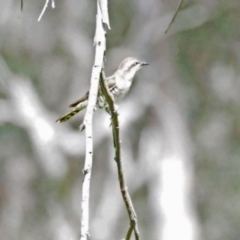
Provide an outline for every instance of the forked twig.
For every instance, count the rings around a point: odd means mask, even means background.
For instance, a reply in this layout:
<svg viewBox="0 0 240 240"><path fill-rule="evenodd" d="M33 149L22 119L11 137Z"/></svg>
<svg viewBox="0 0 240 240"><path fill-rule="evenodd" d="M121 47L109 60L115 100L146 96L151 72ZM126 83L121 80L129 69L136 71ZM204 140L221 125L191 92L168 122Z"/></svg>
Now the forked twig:
<svg viewBox="0 0 240 240"><path fill-rule="evenodd" d="M48 4L50 0L46 0L45 3L45 4L42 10L38 19L38 21L40 21L47 8ZM52 2L51 7L54 8L55 8L55 4L54 0L51 0L51 4Z"/></svg>

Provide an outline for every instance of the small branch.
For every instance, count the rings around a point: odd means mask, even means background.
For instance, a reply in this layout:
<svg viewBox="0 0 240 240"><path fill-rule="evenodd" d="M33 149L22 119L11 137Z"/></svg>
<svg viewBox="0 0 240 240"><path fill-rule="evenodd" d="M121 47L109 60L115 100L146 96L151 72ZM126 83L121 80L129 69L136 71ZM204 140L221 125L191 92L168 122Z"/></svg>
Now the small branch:
<svg viewBox="0 0 240 240"><path fill-rule="evenodd" d="M46 0L45 3L44 8L43 6L42 12L41 12L39 17L38 20L39 21L40 21L48 6L48 4L50 0ZM51 0L51 4L52 2L51 7L54 8L55 8L55 4L54 0Z"/></svg>
<svg viewBox="0 0 240 240"><path fill-rule="evenodd" d="M23 9L23 0L21 0L21 12Z"/></svg>
<svg viewBox="0 0 240 240"><path fill-rule="evenodd" d="M123 169L121 158L121 146L120 141L119 124L118 115L113 97L108 88L106 85L105 75L102 71L100 79L100 85L101 91L103 94L108 104L112 122L112 128L113 138L115 150L115 159L117 166L118 176L121 193L127 210L130 222L130 226L126 236L126 240L130 240L133 229L135 234L135 239L138 240L139 238L139 233L137 221L137 216L134 209L130 196L128 192L125 180Z"/></svg>
<svg viewBox="0 0 240 240"><path fill-rule="evenodd" d="M180 0L178 7L172 19L167 28L165 32L165 35L167 33L170 27L174 21L181 7L184 0Z"/></svg>
<svg viewBox="0 0 240 240"><path fill-rule="evenodd" d="M85 163L83 172L84 174L84 178L82 188L81 213L81 235L80 240L87 240L89 235L89 208L90 188L91 172L92 168L93 152L93 139L92 126L93 114L97 99L99 86L99 78L103 67L103 63L106 46L105 30L104 29L102 20L103 18L102 13L100 9L99 3L97 3L96 29L94 40L95 48L96 48L95 52L95 56L94 65L93 64L91 79L89 95L87 108L83 123L81 124L80 129L86 128L85 134L86 144L86 148Z"/></svg>
<svg viewBox="0 0 240 240"><path fill-rule="evenodd" d="M109 30L110 28L109 18L108 11L108 4L107 0L98 0L99 5L102 13L103 19L102 18L103 24L105 24L108 28Z"/></svg>

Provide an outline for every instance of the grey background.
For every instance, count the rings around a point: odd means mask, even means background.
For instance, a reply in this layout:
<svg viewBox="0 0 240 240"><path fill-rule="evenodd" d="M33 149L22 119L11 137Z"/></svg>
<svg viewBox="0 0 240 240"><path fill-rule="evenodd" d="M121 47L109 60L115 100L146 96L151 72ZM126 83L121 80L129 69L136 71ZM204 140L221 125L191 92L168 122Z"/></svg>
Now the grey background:
<svg viewBox="0 0 240 240"><path fill-rule="evenodd" d="M129 94L119 105L124 168L128 185L138 216L142 239L177 239L234 240L240 238L240 203L239 199L240 187L240 74L239 70L240 54L240 2L235 0L213 0L185 1L168 34L164 32L178 4L178 0L118 1L109 1L109 10L111 29L107 36L106 73L111 74L125 57L134 56L151 64L139 71ZM56 124L55 119L68 110L67 106L88 90L94 55L93 41L95 26L96 2L83 0L55 1L56 9L48 7L41 21L36 21L46 1L24 1L24 10L20 11L20 1L0 0L0 236L1 240L27 239L42 240L80 239L80 203L85 144L84 134L77 131L84 116L82 112L65 124ZM94 158L91 188L91 205L90 228L91 240L123 239L129 224L118 186L109 118L105 112L99 110L94 116Z"/></svg>

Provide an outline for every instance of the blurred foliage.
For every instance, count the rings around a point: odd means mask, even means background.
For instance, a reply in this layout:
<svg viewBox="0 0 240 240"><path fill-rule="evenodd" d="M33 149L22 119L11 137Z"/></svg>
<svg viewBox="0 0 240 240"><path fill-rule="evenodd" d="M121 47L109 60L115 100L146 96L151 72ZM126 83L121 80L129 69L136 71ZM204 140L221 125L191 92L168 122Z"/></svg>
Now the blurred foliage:
<svg viewBox="0 0 240 240"><path fill-rule="evenodd" d="M238 229L240 205L238 200L240 191L240 116L239 112L240 100L239 64L240 60L239 0L185 1L167 36L164 32L178 4L178 0L122 1L109 1L109 9L111 30L108 31L106 64L107 72L112 72L123 58L133 55L149 62L150 66L138 73L132 89L126 99L120 105L120 117L124 167L130 192L138 214L142 238L157 239L199 239L214 240L237 239L240 234ZM45 1L33 3L25 1L22 13L18 1L4 0L0 2L0 178L0 240L13 240L17 238L46 240L79 239L80 201L85 144L84 135L76 131L85 113L80 114L67 123L58 125L53 121L66 110L68 105L88 90L94 53L93 40L95 28L96 1L81 1L77 0L56 2L55 10L48 7L41 21L36 22ZM94 161L91 188L91 240L122 239L128 225L127 216L119 191L113 154L109 116L99 110L94 116Z"/></svg>
<svg viewBox="0 0 240 240"><path fill-rule="evenodd" d="M199 27L198 28L183 32L177 35L176 46L179 49L177 57L177 65L182 75L182 83L188 92L187 100L189 103L189 115L190 125L196 146L195 156L196 162L196 190L199 216L204 225L203 230L203 237L206 239L235 239L239 234L239 230L233 226L240 220L234 217L239 208L236 204L235 200L239 194L240 186L239 169L239 150L240 138L239 98L224 99L221 95L217 94L211 83L209 76L210 71L216 64L221 65L234 71L236 75L239 75L239 54L236 48L239 44L240 40L240 34L236 30L240 21L239 8L219 12L215 18ZM236 88L239 94L239 76L234 80L232 88ZM222 91L228 91L220 81ZM211 139L206 142L202 139ZM222 128L217 134L218 128ZM226 77L224 81L229 81ZM218 84L218 78L215 83ZM208 147L209 141L212 141Z"/></svg>

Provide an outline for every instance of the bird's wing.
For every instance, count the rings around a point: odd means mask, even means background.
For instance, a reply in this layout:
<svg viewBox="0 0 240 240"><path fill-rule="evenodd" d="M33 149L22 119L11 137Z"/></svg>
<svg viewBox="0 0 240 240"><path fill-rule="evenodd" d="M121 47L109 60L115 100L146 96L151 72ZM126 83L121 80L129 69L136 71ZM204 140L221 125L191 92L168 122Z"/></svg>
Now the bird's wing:
<svg viewBox="0 0 240 240"><path fill-rule="evenodd" d="M75 107L80 103L85 101L88 100L89 94L89 90L84 96L76 101L69 105L69 107ZM115 77L114 75L110 77L109 77L106 79L107 85L110 91L112 88L113 86L114 88L115 82Z"/></svg>
<svg viewBox="0 0 240 240"><path fill-rule="evenodd" d="M76 101L69 105L69 107L76 107L78 104L87 100L89 95L89 90L84 96Z"/></svg>
<svg viewBox="0 0 240 240"><path fill-rule="evenodd" d="M111 89L115 86L116 80L116 79L115 75L112 76L107 78L106 81L108 89L111 91Z"/></svg>

